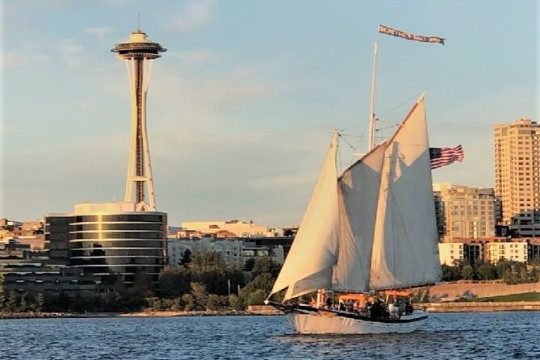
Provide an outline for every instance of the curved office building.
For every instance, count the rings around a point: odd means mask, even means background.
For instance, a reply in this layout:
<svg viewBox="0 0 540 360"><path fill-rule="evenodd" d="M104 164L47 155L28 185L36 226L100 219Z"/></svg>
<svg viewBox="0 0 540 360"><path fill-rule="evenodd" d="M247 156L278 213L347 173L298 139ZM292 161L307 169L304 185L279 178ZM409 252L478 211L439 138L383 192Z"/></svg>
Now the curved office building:
<svg viewBox="0 0 540 360"><path fill-rule="evenodd" d="M57 231L67 231L67 236L59 236L68 240L69 256L69 266L83 269L84 273L100 276L103 281L115 281L119 276L126 284L133 283L137 274L143 275L157 281L158 276L165 263L165 257L167 226L167 213L153 211L143 212L136 212L132 203L107 203L105 204L84 204L76 205L74 214L59 216L65 220L63 227L55 224L61 222L58 216L52 215L46 217L46 238L58 238Z"/></svg>

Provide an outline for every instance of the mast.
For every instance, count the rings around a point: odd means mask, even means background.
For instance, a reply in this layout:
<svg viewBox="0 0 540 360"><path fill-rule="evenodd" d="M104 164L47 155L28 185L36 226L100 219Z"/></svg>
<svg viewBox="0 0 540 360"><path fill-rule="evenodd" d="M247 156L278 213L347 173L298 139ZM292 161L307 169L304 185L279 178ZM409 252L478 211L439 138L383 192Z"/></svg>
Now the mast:
<svg viewBox="0 0 540 360"><path fill-rule="evenodd" d="M375 40L374 45L373 59L372 72L371 95L370 105L369 124L369 140L368 151L370 151L376 146L375 131L376 133L375 124L375 101L376 79L376 74L378 51L378 44Z"/></svg>

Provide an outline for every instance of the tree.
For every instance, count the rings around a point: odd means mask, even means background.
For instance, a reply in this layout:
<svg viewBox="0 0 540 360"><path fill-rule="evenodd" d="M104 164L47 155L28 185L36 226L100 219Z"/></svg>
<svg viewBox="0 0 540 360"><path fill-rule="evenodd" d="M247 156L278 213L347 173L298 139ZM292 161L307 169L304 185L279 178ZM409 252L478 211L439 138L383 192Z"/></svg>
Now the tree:
<svg viewBox="0 0 540 360"><path fill-rule="evenodd" d="M243 304L241 300L237 295L233 294L229 296L229 303L232 309L237 310L243 310L244 308Z"/></svg>
<svg viewBox="0 0 540 360"><path fill-rule="evenodd" d="M28 309L27 294L26 292L21 296L20 300L18 308L17 308L19 312L26 312Z"/></svg>
<svg viewBox="0 0 540 360"><path fill-rule="evenodd" d="M211 294L207 296L206 309L208 310L212 310L210 311L216 310L220 307L221 303L219 295Z"/></svg>
<svg viewBox="0 0 540 360"><path fill-rule="evenodd" d="M502 279L504 278L505 273L511 271L512 263L507 261L502 260L497 262L496 266L497 278Z"/></svg>
<svg viewBox="0 0 540 360"><path fill-rule="evenodd" d="M157 297L150 297L146 299L148 306L149 307L153 310L158 311L166 310L167 306L166 305L165 299L161 299Z"/></svg>
<svg viewBox="0 0 540 360"><path fill-rule="evenodd" d="M116 291L111 291L104 294L100 296L99 302L101 306L104 311L122 311L121 300L121 296L119 291L115 290Z"/></svg>
<svg viewBox="0 0 540 360"><path fill-rule="evenodd" d="M187 311L191 311L195 310L196 306L194 296L191 294L184 294L181 299L182 299L182 303L185 304L183 308Z"/></svg>
<svg viewBox="0 0 540 360"><path fill-rule="evenodd" d="M35 309L37 312L41 312L43 309L44 304L45 302L45 298L43 294L44 293L38 292L36 296L35 297Z"/></svg>
<svg viewBox="0 0 540 360"><path fill-rule="evenodd" d="M474 277L474 271L473 267L469 264L465 264L462 269L461 271L461 275L463 279L468 280L472 280Z"/></svg>
<svg viewBox="0 0 540 360"><path fill-rule="evenodd" d="M442 267L442 280L445 281L452 281L459 280L461 277L459 267L455 266L450 266L443 264Z"/></svg>
<svg viewBox="0 0 540 360"><path fill-rule="evenodd" d="M525 263L516 262L512 261L509 261L504 264L501 264L500 268L503 273L501 278L508 284L514 284L526 282L528 281L528 272Z"/></svg>
<svg viewBox="0 0 540 360"><path fill-rule="evenodd" d="M190 249L186 249L182 254L182 257L179 263L179 265L183 266L187 266L190 262L191 264L191 257L192 253Z"/></svg>
<svg viewBox="0 0 540 360"><path fill-rule="evenodd" d="M79 291L77 291L73 299L74 300L69 302L69 310L74 312L77 313L81 313L88 309L87 302L85 298L81 295Z"/></svg>
<svg viewBox="0 0 540 360"><path fill-rule="evenodd" d="M151 275L142 273L139 270L134 276L134 281L133 285L131 289L131 296L137 296L142 298L149 297L154 295L154 286Z"/></svg>
<svg viewBox="0 0 540 360"><path fill-rule="evenodd" d="M248 271L248 272L252 271L255 263L255 259L254 258L251 258L247 259L243 267L244 271Z"/></svg>
<svg viewBox="0 0 540 360"><path fill-rule="evenodd" d="M10 312L14 312L17 310L18 302L17 296L15 292L12 290L11 290L8 295L7 302L6 300L5 307L6 311Z"/></svg>
<svg viewBox="0 0 540 360"><path fill-rule="evenodd" d="M267 273L271 274L271 276L275 278L279 274L280 266L269 257L261 257L256 259L251 273L253 277L255 277L262 274Z"/></svg>
<svg viewBox="0 0 540 360"><path fill-rule="evenodd" d="M259 275L251 282L247 285L246 284L246 288L250 288L253 290L259 289L264 291L267 295L271 291L274 284L274 278L268 273L264 273L260 275Z"/></svg>
<svg viewBox="0 0 540 360"><path fill-rule="evenodd" d="M173 311L178 311L183 309L185 305L180 297L172 299L172 301L170 309Z"/></svg>
<svg viewBox="0 0 540 360"><path fill-rule="evenodd" d="M248 298L248 305L260 305L264 304L264 301L266 298L267 293L260 289L259 289L249 295Z"/></svg>
<svg viewBox="0 0 540 360"><path fill-rule="evenodd" d="M207 302L207 298L208 294L206 290L206 288L204 284L196 282L192 282L191 285L192 290L191 292L193 296L196 308L197 309L204 309Z"/></svg>
<svg viewBox="0 0 540 360"><path fill-rule="evenodd" d="M497 278L497 273L496 269L494 265L490 263L484 263L477 267L477 272L479 279L484 280L493 280Z"/></svg>
<svg viewBox="0 0 540 360"><path fill-rule="evenodd" d="M180 297L184 294L190 292L191 288L191 284L192 278L191 273L188 269L184 268L173 269L171 268L166 268L159 276L158 284L159 292L160 296L167 298L171 298Z"/></svg>
<svg viewBox="0 0 540 360"><path fill-rule="evenodd" d="M190 270L197 272L204 272L214 270L222 271L227 267L220 253L212 251L210 252L195 252L191 257Z"/></svg>
<svg viewBox="0 0 540 360"><path fill-rule="evenodd" d="M268 272L263 274L259 275L249 283L245 287L241 289L240 293L240 297L242 302L251 305L259 301L261 294L263 294L262 302L270 292L273 286L274 279ZM252 298L250 296L255 293L259 293L256 297Z"/></svg>

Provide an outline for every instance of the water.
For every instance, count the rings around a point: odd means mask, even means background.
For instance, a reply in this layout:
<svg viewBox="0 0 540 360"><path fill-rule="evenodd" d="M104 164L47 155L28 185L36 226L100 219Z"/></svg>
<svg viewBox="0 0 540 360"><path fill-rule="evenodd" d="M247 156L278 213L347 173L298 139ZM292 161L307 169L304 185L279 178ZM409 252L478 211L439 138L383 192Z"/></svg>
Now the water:
<svg viewBox="0 0 540 360"><path fill-rule="evenodd" d="M49 319L0 320L0 359L257 359L491 359L540 359L540 312L507 312L502 313L432 314L423 329L412 334L393 335L333 336L296 336L284 316L202 317L147 318Z"/></svg>

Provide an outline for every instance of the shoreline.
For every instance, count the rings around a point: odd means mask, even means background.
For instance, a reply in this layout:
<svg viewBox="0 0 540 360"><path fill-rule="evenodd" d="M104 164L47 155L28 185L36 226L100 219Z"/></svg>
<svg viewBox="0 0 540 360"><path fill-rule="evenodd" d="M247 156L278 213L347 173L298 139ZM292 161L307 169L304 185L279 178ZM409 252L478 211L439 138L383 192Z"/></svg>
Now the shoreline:
<svg viewBox="0 0 540 360"><path fill-rule="evenodd" d="M228 310L218 311L212 311L208 310L204 311L151 311L132 312L96 312L80 313L58 312L16 312L12 313L0 312L0 320L15 319L41 319L64 318L123 318L136 317L140 318L149 317L196 317L219 316L270 316L281 315L281 312L261 312L239 311Z"/></svg>
<svg viewBox="0 0 540 360"><path fill-rule="evenodd" d="M265 309L257 309L257 311L236 311L232 310L214 311L154 311L128 312L124 313L120 312L76 313L48 312L0 313L0 320L9 319L40 319L63 318L131 318L160 317L164 318L177 317L195 317L218 316L274 316L283 315L280 311ZM540 311L540 301L519 301L517 302L452 302L415 304L415 309L423 309L430 313L452 313L475 312L525 311Z"/></svg>
<svg viewBox="0 0 540 360"><path fill-rule="evenodd" d="M448 302L434 303L416 304L415 308L425 308L428 313L442 313L465 312L489 312L512 311L540 311L540 301L514 301L510 302Z"/></svg>

